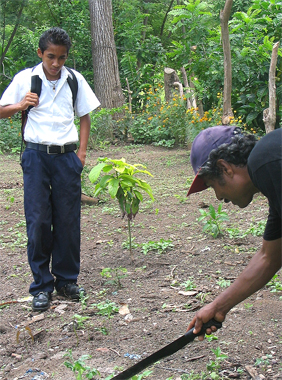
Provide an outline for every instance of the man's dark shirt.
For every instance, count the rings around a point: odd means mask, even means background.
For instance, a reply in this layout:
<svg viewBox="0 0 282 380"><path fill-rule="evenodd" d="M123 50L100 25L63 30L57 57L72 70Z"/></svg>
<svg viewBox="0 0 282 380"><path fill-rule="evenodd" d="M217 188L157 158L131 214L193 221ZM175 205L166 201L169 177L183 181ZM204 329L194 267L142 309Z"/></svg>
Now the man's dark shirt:
<svg viewBox="0 0 282 380"><path fill-rule="evenodd" d="M269 204L269 214L264 234L264 240L274 240L280 238L282 235L281 218L281 182L282 160L281 162L282 154L282 129L278 129L267 134L260 140L256 144L249 157L247 165L250 177L256 188L260 190L262 194L268 198Z"/></svg>

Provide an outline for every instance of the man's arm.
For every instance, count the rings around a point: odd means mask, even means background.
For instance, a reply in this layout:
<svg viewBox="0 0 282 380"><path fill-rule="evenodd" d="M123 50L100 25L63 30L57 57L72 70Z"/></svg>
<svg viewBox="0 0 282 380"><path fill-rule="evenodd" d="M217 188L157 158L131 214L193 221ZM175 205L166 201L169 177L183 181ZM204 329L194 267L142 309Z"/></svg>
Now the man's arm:
<svg viewBox="0 0 282 380"><path fill-rule="evenodd" d="M85 165L86 153L89 135L90 133L90 127L91 123L90 116L88 113L80 118L80 146L77 152L77 155L82 163L83 167Z"/></svg>
<svg viewBox="0 0 282 380"><path fill-rule="evenodd" d="M274 275L281 267L282 256L281 243L281 238L276 240L270 241L263 240L263 244L260 250L252 258L248 265L231 286L214 299L215 300L198 311L188 326L188 330L195 326L194 333L197 333L201 330L202 324L207 322L211 319L214 318L220 322L223 322L227 313L236 305L260 289L269 282ZM216 328L212 328L206 331L208 335L212 331L216 331ZM203 340L205 336L201 336L198 340Z"/></svg>
<svg viewBox="0 0 282 380"><path fill-rule="evenodd" d="M0 119L10 117L17 113L17 112L26 110L30 105L35 106L37 106L39 103L38 95L35 93L28 92L25 96L21 101L17 103L4 106L0 106Z"/></svg>

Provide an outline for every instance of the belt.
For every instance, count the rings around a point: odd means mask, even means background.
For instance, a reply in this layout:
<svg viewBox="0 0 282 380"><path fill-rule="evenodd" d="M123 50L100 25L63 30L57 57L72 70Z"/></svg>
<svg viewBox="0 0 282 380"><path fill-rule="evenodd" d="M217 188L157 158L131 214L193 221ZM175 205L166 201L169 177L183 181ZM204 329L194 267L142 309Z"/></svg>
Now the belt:
<svg viewBox="0 0 282 380"><path fill-rule="evenodd" d="M58 145L47 145L29 142L26 143L26 148L32 149L44 152L48 154L60 154L69 152L73 151L77 149L77 144L68 144L60 146Z"/></svg>

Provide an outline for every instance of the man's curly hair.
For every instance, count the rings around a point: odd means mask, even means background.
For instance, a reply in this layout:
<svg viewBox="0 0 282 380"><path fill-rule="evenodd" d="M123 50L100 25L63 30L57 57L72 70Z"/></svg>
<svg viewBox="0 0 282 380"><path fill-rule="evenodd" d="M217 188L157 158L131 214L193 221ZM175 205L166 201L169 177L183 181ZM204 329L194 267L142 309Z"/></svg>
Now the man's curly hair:
<svg viewBox="0 0 282 380"><path fill-rule="evenodd" d="M66 46L67 50L67 54L69 52L71 45L71 41L69 36L65 30L58 27L54 27L50 29L49 29L42 34L39 40L39 47L42 53L47 49L50 43L56 45L61 45Z"/></svg>
<svg viewBox="0 0 282 380"><path fill-rule="evenodd" d="M236 166L243 167L247 165L248 158L257 141L256 137L253 135L240 133L235 135L232 138L231 143L223 144L217 148L211 151L208 160L201 168L198 174L199 178L205 176L205 178L210 179L223 179L223 174L222 169L217 164L218 160L222 159L229 163L233 164Z"/></svg>

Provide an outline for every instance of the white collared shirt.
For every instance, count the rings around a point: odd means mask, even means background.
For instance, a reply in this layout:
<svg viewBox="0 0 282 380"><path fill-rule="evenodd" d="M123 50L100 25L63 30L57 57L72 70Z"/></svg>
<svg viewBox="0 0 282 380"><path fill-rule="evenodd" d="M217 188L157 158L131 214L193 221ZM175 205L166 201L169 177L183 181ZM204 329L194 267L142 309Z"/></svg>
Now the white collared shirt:
<svg viewBox="0 0 282 380"><path fill-rule="evenodd" d="M0 105L3 106L20 102L28 91L30 91L31 79L31 75L39 75L42 80L41 94L39 100L39 105L31 109L28 115L27 122L25 127L24 138L26 142L31 142L49 145L61 145L78 142L78 133L74 121L72 93L67 80L67 76L72 74L64 67L62 67L61 76L55 86L55 91L53 91L53 85L47 79L43 71L42 62L33 69L29 68L24 70L15 75L13 80L3 94L0 101ZM82 117L97 108L100 104L96 96L82 75L73 69L78 82L78 90L77 97L74 109L77 116Z"/></svg>

